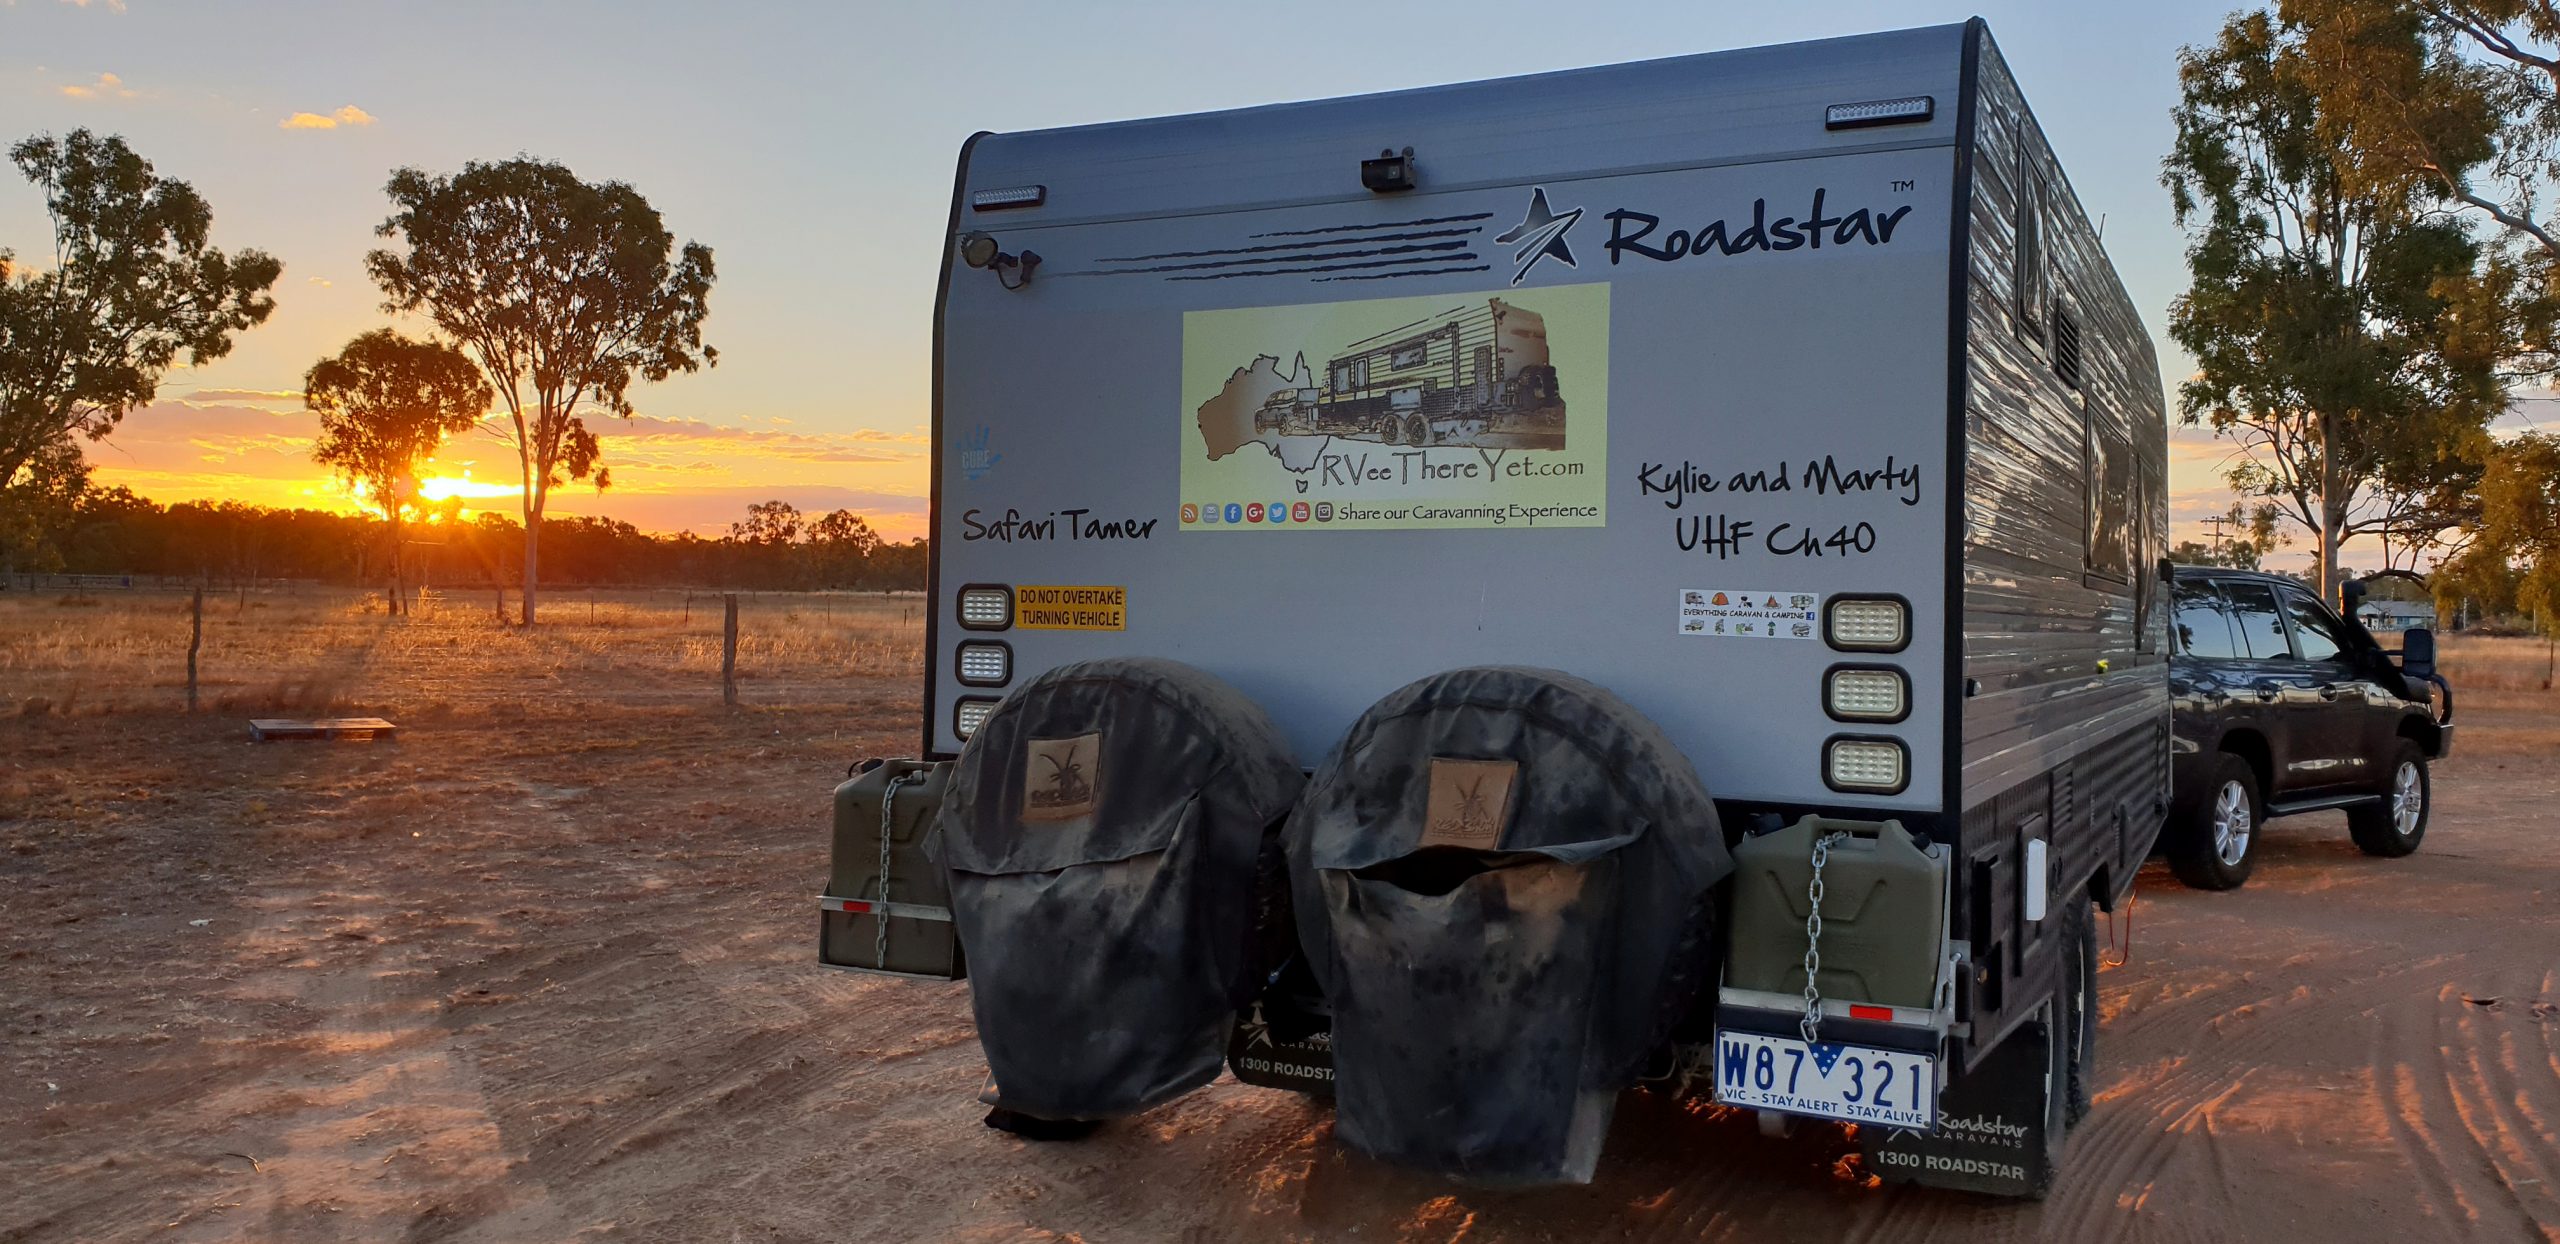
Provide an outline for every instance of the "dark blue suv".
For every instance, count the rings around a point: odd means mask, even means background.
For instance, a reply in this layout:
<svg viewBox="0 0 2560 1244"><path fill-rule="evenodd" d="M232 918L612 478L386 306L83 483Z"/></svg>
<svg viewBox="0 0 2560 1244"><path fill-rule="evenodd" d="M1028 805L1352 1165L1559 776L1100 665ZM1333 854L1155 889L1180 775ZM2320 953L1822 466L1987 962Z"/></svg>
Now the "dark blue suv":
<svg viewBox="0 0 2560 1244"><path fill-rule="evenodd" d="M2420 628L2407 631L2399 652L2384 650L2363 627L2333 611L2296 580L2270 574L2209 567L2177 567L2172 580L2173 803L2161 845L2175 873L2190 886L2221 891L2246 882L2260 829L2269 817L2333 808L2345 809L2354 842L2367 854L2398 858L2416 850L2426 830L2431 801L2429 763L2446 755L2452 743L2451 689L2433 669L2433 634Z"/></svg>

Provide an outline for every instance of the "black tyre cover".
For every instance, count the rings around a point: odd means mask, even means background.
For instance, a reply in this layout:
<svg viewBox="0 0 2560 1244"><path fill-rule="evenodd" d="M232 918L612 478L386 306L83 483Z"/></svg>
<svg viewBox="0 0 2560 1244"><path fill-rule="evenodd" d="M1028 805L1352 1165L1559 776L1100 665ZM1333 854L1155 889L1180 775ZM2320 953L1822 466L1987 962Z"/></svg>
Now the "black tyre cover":
<svg viewBox="0 0 2560 1244"><path fill-rule="evenodd" d="M1654 725L1599 686L1554 671L1486 666L1452 671L1414 682L1372 707L1310 781L1286 829L1298 932L1332 1009L1338 1134L1352 1148L1389 1160L1493 1184L1589 1180L1616 1100L1713 971L1711 890L1732 868L1714 808L1694 768Z"/></svg>
<svg viewBox="0 0 2560 1244"><path fill-rule="evenodd" d="M1107 659L1069 664L1044 673L1006 698L963 748L941 816L940 831L980 1038L1002 1108L1051 1119L1111 1117L1143 1110L1215 1078L1232 1019L1267 966L1257 948L1256 867L1304 780L1278 731L1256 705L1205 672L1165 659Z"/></svg>

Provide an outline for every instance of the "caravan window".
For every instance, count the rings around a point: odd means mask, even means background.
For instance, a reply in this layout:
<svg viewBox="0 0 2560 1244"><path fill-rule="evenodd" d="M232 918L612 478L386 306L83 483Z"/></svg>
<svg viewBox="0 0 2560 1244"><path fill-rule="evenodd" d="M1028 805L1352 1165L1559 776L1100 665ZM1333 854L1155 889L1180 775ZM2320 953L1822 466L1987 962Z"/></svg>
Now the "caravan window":
<svg viewBox="0 0 2560 1244"><path fill-rule="evenodd" d="M2016 237L2016 311L2021 328L2041 341L2048 302L2048 283L2043 224L2045 189L2040 173L2034 168L2023 143L2018 157Z"/></svg>
<svg viewBox="0 0 2560 1244"><path fill-rule="evenodd" d="M1337 394L1353 392L1366 386L1366 358L1337 362L1333 369L1332 387Z"/></svg>
<svg viewBox="0 0 2560 1244"><path fill-rule="evenodd" d="M2134 526L2138 503L2135 464L2128 435L2102 407L2084 401L2085 565L2090 574L2130 584L2138 539Z"/></svg>
<svg viewBox="0 0 2560 1244"><path fill-rule="evenodd" d="M2163 489L2159 479L2148 471L2138 471L2133 520L2135 536L2133 556L2136 650L2145 654L2156 651L2154 631L2150 624L2153 615L2154 599L2162 585L2156 581L2156 567L2163 557L2159 527L2155 520L2155 505Z"/></svg>

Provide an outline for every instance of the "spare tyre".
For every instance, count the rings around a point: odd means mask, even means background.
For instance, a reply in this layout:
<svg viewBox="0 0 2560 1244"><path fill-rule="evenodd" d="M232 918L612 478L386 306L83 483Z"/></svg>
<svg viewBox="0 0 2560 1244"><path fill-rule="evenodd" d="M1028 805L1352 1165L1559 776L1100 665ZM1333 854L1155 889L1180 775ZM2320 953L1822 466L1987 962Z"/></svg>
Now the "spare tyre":
<svg viewBox="0 0 2560 1244"><path fill-rule="evenodd" d="M1484 666L1441 673L1406 686L1369 709L1310 781L1286 829L1298 933L1331 1008L1338 1136L1355 1149L1388 1160L1487 1183L1588 1182L1617 1098L1712 975L1713 889L1732 869L1716 812L1693 766L1652 723L1600 686L1550 670Z"/></svg>
<svg viewBox="0 0 2560 1244"><path fill-rule="evenodd" d="M1221 681L1193 667L1160 659L1116 658L1058 666L1019 688L991 713L959 755L940 823L958 934L970 957L972 1002L998 1108L1045 1119L1093 1119L1136 1113L1208 1082L1218 1074L1232 1018L1267 967L1265 923L1286 926L1285 908L1256 903L1257 868L1278 869L1278 827L1304 780L1282 737L1260 708Z"/></svg>

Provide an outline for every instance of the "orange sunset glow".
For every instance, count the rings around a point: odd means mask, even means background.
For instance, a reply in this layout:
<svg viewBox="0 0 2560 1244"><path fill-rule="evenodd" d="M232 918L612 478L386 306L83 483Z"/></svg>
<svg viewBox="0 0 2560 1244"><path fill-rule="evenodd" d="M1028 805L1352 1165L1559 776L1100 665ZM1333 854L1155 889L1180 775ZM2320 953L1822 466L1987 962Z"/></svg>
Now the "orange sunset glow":
<svg viewBox="0 0 2560 1244"><path fill-rule="evenodd" d="M630 419L597 418L613 486L601 495L581 480L553 489L546 511L553 516L609 516L651 531L720 534L754 502L778 498L814 514L842 508L861 514L886 538L902 540L925 535L926 431L803 432L778 419L742 426L642 414ZM294 392L183 388L183 376L172 376L161 399L130 414L107 440L87 446L98 486L123 486L158 502L233 501L265 506L356 512L371 509L362 493L311 461L317 423ZM450 439L423 471L419 496L428 503L462 499L465 512L517 512L518 467L512 446L483 430Z"/></svg>

